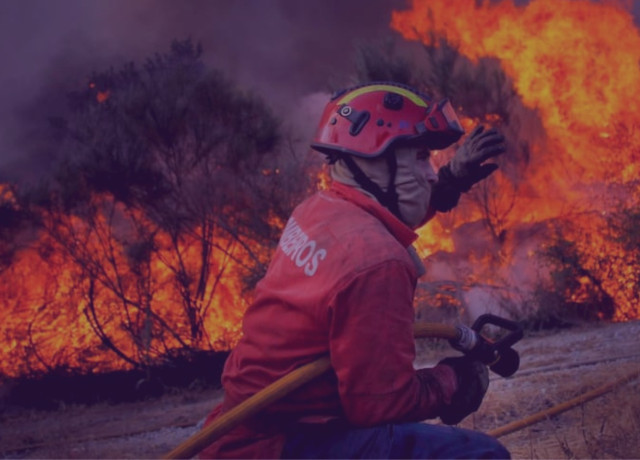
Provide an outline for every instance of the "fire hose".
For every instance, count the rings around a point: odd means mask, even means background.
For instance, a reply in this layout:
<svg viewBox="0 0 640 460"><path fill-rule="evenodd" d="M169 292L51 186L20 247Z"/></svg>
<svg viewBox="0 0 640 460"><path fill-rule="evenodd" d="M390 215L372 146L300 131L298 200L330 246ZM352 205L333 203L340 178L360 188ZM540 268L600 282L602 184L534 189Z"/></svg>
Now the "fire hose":
<svg viewBox="0 0 640 460"><path fill-rule="evenodd" d="M454 348L487 364L492 371L504 377L508 377L516 372L519 366L519 354L510 347L522 338L524 332L516 323L494 315L487 314L479 317L471 328L464 326L452 326L436 323L415 323L414 328L414 338L435 338L448 339ZM325 356L295 370L261 390L215 420L210 424L175 448L164 457L170 459L191 458L220 437L230 431L245 420L255 415L273 403L305 384L331 369L330 357ZM508 330L508 334L495 342L480 334L481 329L488 324Z"/></svg>
<svg viewBox="0 0 640 460"><path fill-rule="evenodd" d="M533 414L524 418L504 425L488 432L487 435L497 438L513 433L538 422L567 411L579 405L594 399L638 378L640 375L640 370L636 370L615 381L608 383L569 400Z"/></svg>

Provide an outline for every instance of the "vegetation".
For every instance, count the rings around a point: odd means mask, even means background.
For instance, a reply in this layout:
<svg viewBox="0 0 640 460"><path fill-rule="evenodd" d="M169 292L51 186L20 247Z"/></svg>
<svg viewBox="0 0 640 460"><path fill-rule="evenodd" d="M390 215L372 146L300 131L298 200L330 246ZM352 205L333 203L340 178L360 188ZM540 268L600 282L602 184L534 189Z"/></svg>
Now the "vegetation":
<svg viewBox="0 0 640 460"><path fill-rule="evenodd" d="M536 327L547 327L586 321L636 318L635 306L640 298L640 246L638 236L640 219L637 209L625 203L616 211L603 216L590 215L593 231L568 220L556 222L549 242L540 250L541 262L548 272L548 276L540 281L533 293L529 322ZM596 227L592 222L599 222Z"/></svg>
<svg viewBox="0 0 640 460"><path fill-rule="evenodd" d="M544 145L545 137L541 122L535 113L524 107L512 83L496 59L481 58L474 62L461 55L456 47L443 38L434 35L409 56L389 42L363 44L357 49L355 79L359 83L375 80L389 80L411 85L437 98L448 97L457 109L459 116L471 122L497 127L506 137L509 153L496 159L501 171L476 186L464 197L455 211L438 217L439 224L451 233L461 230L463 222L480 242L469 250L456 246L457 256L435 253L429 257L438 266L448 265L455 274L450 280L437 279L424 282L419 286L417 300L418 316L424 320L441 320L467 316L470 307L463 294L477 288L492 292L497 309L522 319L526 326L535 329L568 326L577 322L633 318L638 314L633 307L640 297L640 263L640 215L635 204L627 198L637 196L636 184L628 183L620 193L616 211L603 214L596 212L577 214L572 210L531 226L530 231L523 230L520 207L528 205L520 189L526 180L533 144ZM526 237L539 242L537 251L529 251L538 261L539 279L527 292L513 282L514 276L501 279L497 274L498 270L515 252L514 244ZM434 160L436 167L444 164L454 152L450 150L439 153ZM487 234L479 234L479 228L469 216L478 216ZM623 136L616 148L627 148L629 140Z"/></svg>
<svg viewBox="0 0 640 460"><path fill-rule="evenodd" d="M301 164L289 158L278 119L260 98L237 87L222 72L204 65L201 46L188 40L174 41L168 53L156 53L141 65L131 63L92 74L85 88L69 93L68 106L60 108L60 115L52 120L52 150L63 154L50 180L20 197L20 206L2 205L1 212L12 217L3 223L3 260L11 261L15 252L11 244L20 208L40 235L29 245L49 267L43 301L30 313L16 293L14 309L29 317L15 332L32 344L14 357L27 363L23 371L56 368L59 364L91 370L96 364L94 346L83 345L80 350L42 352L49 341L40 331L88 324L102 345L130 366L148 368L161 357L172 357L200 350L229 348L239 336L239 320L249 300L249 291L263 273L284 222L307 185Z"/></svg>

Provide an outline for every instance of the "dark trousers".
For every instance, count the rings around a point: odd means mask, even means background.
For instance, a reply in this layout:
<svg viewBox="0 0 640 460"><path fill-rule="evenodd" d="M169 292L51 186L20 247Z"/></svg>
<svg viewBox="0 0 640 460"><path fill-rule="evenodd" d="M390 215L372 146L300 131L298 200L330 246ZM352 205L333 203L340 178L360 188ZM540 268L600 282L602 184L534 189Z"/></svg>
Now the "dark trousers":
<svg viewBox="0 0 640 460"><path fill-rule="evenodd" d="M510 458L510 454L497 440L479 432L459 428L421 423L406 423L404 424L390 424L367 428L309 424L296 427L289 435L283 451L282 458L351 459L361 458L376 459L459 459L463 458L482 459L497 459Z"/></svg>

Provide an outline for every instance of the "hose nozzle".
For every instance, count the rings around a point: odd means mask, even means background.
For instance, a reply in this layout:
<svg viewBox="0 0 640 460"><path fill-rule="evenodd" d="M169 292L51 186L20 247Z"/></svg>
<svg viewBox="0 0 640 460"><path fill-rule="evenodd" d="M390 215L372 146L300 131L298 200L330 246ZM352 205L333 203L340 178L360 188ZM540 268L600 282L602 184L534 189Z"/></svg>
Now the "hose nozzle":
<svg viewBox="0 0 640 460"><path fill-rule="evenodd" d="M519 355L511 346L523 337L523 330L517 323L495 315L487 314L481 316L476 320L471 328L463 325L457 326L458 338L450 340L452 347L488 365L492 371L503 377L508 377L514 374L519 368ZM485 324L497 326L510 331L507 335L494 342L479 333Z"/></svg>

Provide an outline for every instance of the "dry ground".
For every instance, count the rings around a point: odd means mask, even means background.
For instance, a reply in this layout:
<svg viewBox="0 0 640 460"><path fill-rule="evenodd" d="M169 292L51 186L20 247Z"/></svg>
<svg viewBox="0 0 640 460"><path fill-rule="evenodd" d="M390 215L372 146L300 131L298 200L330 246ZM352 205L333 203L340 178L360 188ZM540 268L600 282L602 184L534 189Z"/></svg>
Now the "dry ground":
<svg viewBox="0 0 640 460"><path fill-rule="evenodd" d="M219 391L199 391L193 390L155 400L128 404L84 406L61 406L58 411L50 412L5 409L0 415L0 457L13 458L159 458L194 433L196 423L204 417L220 397ZM493 376L489 391L480 411L463 422L462 426L488 432L509 422L520 419L640 370L640 321L626 323L604 324L526 336L516 347L522 356L521 370L509 380ZM501 438L515 458L640 458L640 380L636 379L598 398ZM420 344L419 365L431 364L451 352L442 345L434 347L424 342Z"/></svg>

